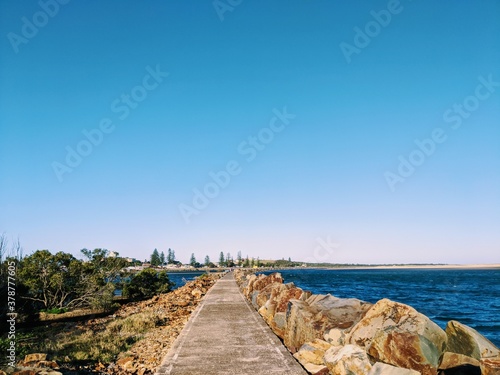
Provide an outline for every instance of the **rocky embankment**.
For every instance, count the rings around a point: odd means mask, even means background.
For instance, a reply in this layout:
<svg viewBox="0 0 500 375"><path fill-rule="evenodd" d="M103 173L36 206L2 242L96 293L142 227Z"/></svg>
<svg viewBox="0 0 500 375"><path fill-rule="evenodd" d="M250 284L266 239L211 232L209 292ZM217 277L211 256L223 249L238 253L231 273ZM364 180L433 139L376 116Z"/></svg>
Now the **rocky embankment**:
<svg viewBox="0 0 500 375"><path fill-rule="evenodd" d="M500 374L500 350L475 330L456 321L450 321L445 330L410 306L384 299L373 304L352 298L337 298L331 295L314 295L297 287L292 283L285 284L280 274L275 273L268 276L251 274L237 269L235 273L236 279L246 297L258 311L270 327L308 372L312 374L357 375L395 375L480 374L487 375Z"/></svg>
<svg viewBox="0 0 500 375"><path fill-rule="evenodd" d="M213 274L187 283L183 286L169 293L158 295L148 300L124 305L112 315L103 318L93 319L78 323L74 327L75 332L82 335L92 334L96 336L106 330L113 330L113 335L122 336L124 340L131 340L125 331L130 318L138 317L155 321L154 327L142 333L140 338L125 352L119 354L113 362L76 365L73 358L59 359L57 352L39 353L28 354L15 368L6 368L7 372L16 375L55 375L91 373L119 375L126 374L135 374L140 375L153 374L177 337L187 322L191 314L200 303L201 299L216 282L221 274ZM62 340L59 336L52 340ZM0 375L6 374L0 370Z"/></svg>

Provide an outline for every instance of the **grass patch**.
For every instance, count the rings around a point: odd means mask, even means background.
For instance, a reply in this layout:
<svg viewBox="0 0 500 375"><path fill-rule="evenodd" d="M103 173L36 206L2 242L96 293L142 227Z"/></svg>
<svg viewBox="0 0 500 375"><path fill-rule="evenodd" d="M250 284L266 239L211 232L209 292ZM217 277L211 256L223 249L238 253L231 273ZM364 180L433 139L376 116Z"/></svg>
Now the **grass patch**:
<svg viewBox="0 0 500 375"><path fill-rule="evenodd" d="M49 314L61 314L66 313L70 310L66 308L54 308L50 309L44 309L40 311Z"/></svg>
<svg viewBox="0 0 500 375"><path fill-rule="evenodd" d="M152 312L143 312L99 324L86 322L81 324L71 323L54 323L47 327L38 327L33 335L39 338L36 342L30 342L24 349L28 352L41 352L49 354L51 358L60 363L76 363L97 362L108 363L116 360L118 354L125 352L136 342L143 338L147 332L159 326L166 324L166 320L160 318Z"/></svg>

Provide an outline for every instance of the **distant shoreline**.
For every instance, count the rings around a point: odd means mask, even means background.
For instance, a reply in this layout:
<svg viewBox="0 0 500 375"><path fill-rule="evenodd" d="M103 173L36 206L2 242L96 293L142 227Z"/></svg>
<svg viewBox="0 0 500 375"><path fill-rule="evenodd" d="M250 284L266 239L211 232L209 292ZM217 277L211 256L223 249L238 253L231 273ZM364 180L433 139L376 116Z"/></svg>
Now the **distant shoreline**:
<svg viewBox="0 0 500 375"><path fill-rule="evenodd" d="M208 269L204 268L193 269L191 268L179 268L163 269L169 272L173 273L192 272L207 272L211 273L234 269L252 270L256 272L287 270L314 270L312 269L321 270L374 270L409 269L440 269L473 270L500 269L500 263L495 264L418 264L380 265L333 265L329 267L325 266L297 267L279 267L273 268L269 267L249 268L212 268Z"/></svg>
<svg viewBox="0 0 500 375"><path fill-rule="evenodd" d="M441 265L377 265L355 266L324 267L317 267L319 268L311 267L307 267L302 269L314 269L337 270L343 270L358 269L362 270L377 269L385 270L392 269L461 269L465 270L494 269L500 269L500 264L468 264L464 265L460 264L443 264Z"/></svg>

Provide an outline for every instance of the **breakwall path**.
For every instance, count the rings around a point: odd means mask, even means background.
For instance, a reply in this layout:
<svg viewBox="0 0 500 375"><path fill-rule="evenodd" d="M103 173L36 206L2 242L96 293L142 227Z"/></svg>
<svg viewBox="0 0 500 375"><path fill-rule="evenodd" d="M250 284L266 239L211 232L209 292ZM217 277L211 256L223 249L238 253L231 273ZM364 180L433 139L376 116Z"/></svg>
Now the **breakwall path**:
<svg viewBox="0 0 500 375"><path fill-rule="evenodd" d="M268 375L303 375L307 374L257 313L244 298L237 285L232 273L228 273L211 288L178 337L157 371L156 375L210 375L214 374L253 375L263 374Z"/></svg>

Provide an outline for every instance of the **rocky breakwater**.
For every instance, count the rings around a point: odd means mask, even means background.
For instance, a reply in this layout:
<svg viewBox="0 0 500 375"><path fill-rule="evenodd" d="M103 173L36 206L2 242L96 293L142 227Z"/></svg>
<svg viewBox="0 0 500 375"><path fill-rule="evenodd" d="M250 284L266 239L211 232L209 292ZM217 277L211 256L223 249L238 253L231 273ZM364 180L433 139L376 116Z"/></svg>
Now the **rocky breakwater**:
<svg viewBox="0 0 500 375"><path fill-rule="evenodd" d="M352 298L338 298L331 295L314 295L297 287L292 283L286 284L279 273L268 275L257 275L238 270L235 277L242 291L275 333L310 374L355 375L408 375L467 374L500 375L500 350L477 331L456 321L450 321L444 330L426 316L407 305L385 299L373 304Z"/></svg>

